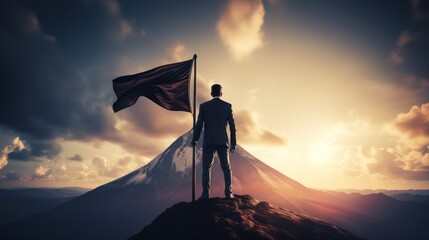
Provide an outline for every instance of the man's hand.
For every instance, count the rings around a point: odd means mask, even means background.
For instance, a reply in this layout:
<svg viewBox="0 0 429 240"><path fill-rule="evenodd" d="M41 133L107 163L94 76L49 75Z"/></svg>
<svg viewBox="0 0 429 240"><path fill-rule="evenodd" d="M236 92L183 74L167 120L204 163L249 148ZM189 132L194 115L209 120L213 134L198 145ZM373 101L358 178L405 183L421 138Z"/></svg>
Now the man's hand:
<svg viewBox="0 0 429 240"><path fill-rule="evenodd" d="M235 145L231 146L230 147L230 153L234 153L235 151Z"/></svg>
<svg viewBox="0 0 429 240"><path fill-rule="evenodd" d="M191 144L193 147L196 146L197 142L193 140L191 140Z"/></svg>

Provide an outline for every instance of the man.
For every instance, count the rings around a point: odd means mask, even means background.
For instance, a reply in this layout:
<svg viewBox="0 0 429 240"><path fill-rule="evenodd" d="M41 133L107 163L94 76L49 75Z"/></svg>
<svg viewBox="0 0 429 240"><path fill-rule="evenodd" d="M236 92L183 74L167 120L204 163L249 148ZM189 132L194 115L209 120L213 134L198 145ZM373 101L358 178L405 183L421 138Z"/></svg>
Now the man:
<svg viewBox="0 0 429 240"><path fill-rule="evenodd" d="M215 152L217 152L222 170L224 175L225 187L225 194L226 198L233 198L232 190L231 171L228 156L228 145L231 153L235 152L236 140L236 132L234 120L232 112L232 105L220 99L222 95L222 87L218 84L214 84L211 88L211 94L214 99L201 104L197 122L194 131L192 143L195 146L200 136L203 126L204 126L203 152L202 161L203 165L202 182L203 191L201 197L198 199L208 199L210 196L210 191L211 171L213 164L213 156ZM228 144L228 136L226 130L227 123L229 124L230 132L230 144Z"/></svg>

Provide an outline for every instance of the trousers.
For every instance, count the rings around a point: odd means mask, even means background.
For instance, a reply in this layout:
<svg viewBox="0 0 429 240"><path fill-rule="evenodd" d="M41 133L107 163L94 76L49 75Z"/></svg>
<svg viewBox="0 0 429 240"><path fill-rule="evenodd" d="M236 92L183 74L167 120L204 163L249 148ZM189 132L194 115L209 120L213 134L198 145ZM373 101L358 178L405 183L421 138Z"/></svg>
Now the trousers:
<svg viewBox="0 0 429 240"><path fill-rule="evenodd" d="M227 152L228 148L226 146L218 145L207 145L203 147L203 153L202 160L203 164L202 179L202 185L203 191L202 195L209 197L210 193L211 177L211 172L213 165L214 160L213 156L215 152L217 152L224 177L225 187L225 195L232 193L232 189L231 170Z"/></svg>

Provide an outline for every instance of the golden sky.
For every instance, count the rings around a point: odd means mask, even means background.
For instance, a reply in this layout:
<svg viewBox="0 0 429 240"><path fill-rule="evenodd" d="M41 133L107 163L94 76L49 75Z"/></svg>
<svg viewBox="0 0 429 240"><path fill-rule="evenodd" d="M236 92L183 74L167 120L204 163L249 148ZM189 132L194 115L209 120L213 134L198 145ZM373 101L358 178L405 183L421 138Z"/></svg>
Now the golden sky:
<svg viewBox="0 0 429 240"><path fill-rule="evenodd" d="M42 5L11 4L8 8L16 15L7 17L2 30L6 35L5 45L9 44L23 53L11 63L6 76L15 76L20 66L34 62L38 69L32 74L37 77L31 80L23 73L12 79L30 90L39 76L47 87L38 94L19 91L18 101L5 98L3 109L12 117L1 117L0 128L2 153L0 161L0 186L72 186L95 187L121 176L143 165L160 153L179 136L192 128L192 114L166 111L143 97L136 105L114 114L110 107L115 100L110 81L118 76L136 73L167 63L190 59L194 53L198 54L198 104L209 99L210 84L218 83L223 86L223 99L232 104L237 127L237 143L275 169L309 187L334 189L349 188L382 188L386 189L429 188L429 74L423 67L427 65L428 33L428 11L418 0L386 4L379 9L370 2L338 3L316 3L276 0L269 1L251 0L210 1L205 5L195 3L176 7L184 11L176 13L172 2L170 11L162 12L161 3L143 3L139 5L111 0L70 6L69 11L74 12L84 9L93 15L72 23L66 16L54 21L56 15ZM42 62L34 57L23 59L34 52L37 56L47 55ZM62 107L47 109L52 102L62 103ZM144 10L141 17L138 13L139 8L152 8L153 13ZM42 104L46 108L30 107L33 101ZM16 84L10 83L10 92L17 91ZM75 29L70 33L64 30L64 26ZM5 46L1 51L9 54Z"/></svg>

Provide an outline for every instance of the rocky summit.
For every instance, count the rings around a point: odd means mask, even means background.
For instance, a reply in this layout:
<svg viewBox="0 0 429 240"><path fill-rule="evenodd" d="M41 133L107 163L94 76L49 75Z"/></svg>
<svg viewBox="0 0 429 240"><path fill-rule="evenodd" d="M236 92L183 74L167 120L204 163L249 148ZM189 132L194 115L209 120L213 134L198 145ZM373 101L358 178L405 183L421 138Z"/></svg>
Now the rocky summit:
<svg viewBox="0 0 429 240"><path fill-rule="evenodd" d="M343 229L335 225L328 223L275 206L263 201L259 201L248 195L236 195L234 199L214 198L192 202L181 202L167 209L155 219L152 223L148 225L138 234L130 238L130 240L165 239L204 239L208 240L247 239L264 239L268 240L289 239L301 239L299 240L311 239L329 240L340 239L345 240L360 239Z"/></svg>

